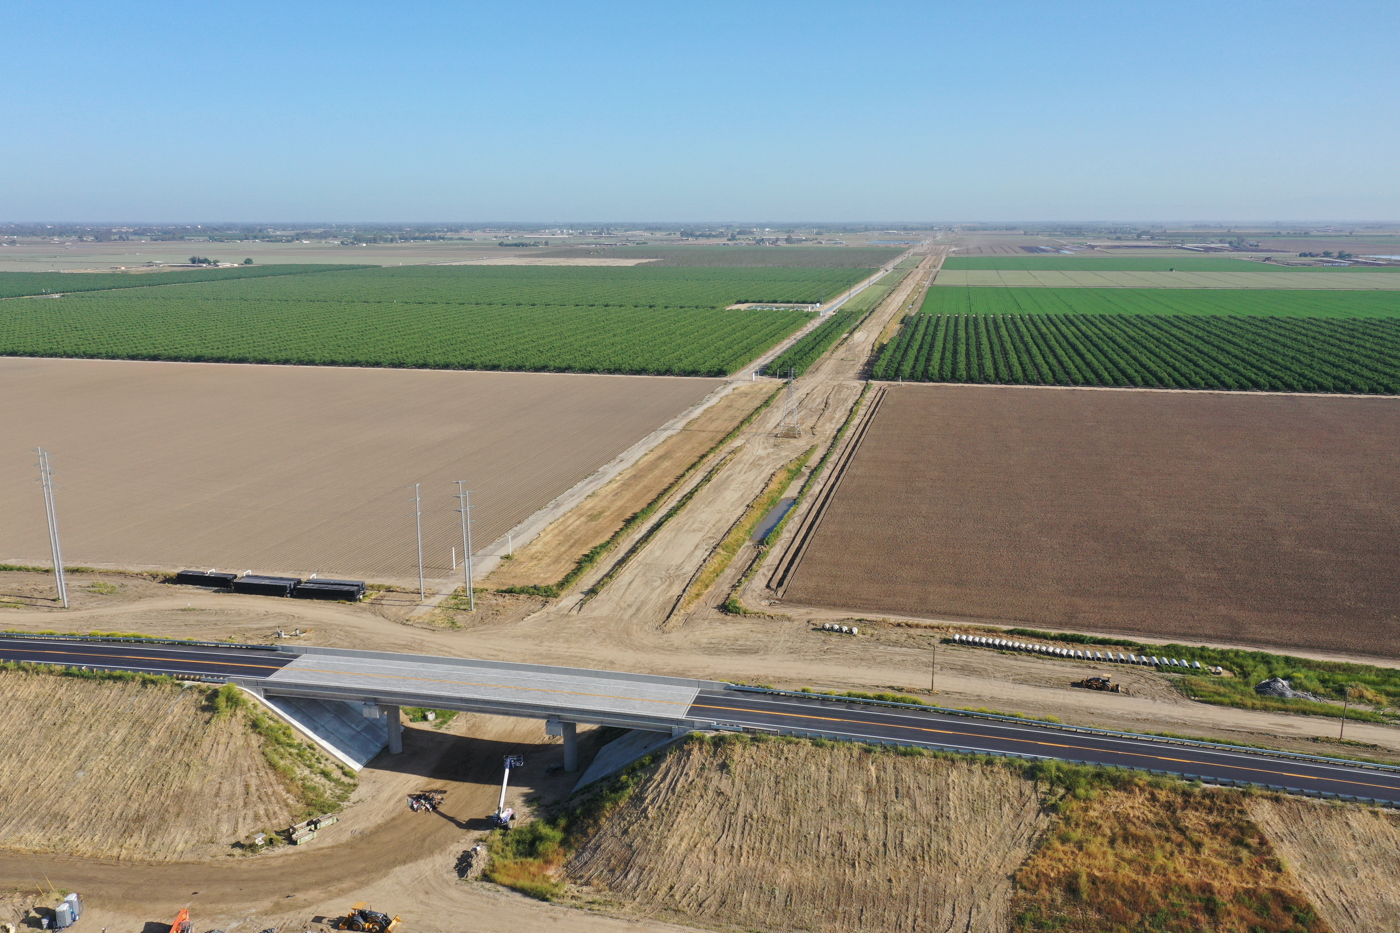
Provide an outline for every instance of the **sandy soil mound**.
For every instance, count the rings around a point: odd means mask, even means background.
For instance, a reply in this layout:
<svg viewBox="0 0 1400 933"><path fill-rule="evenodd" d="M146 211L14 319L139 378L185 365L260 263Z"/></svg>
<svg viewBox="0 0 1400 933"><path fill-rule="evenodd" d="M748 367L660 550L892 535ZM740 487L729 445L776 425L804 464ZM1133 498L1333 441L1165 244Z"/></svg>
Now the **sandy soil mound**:
<svg viewBox="0 0 1400 933"><path fill-rule="evenodd" d="M172 860L229 852L228 845L263 828L282 828L291 823L291 803L280 780L263 758L259 737L249 733L236 715L217 718L205 710L206 690L175 685L80 680L46 674L0 671L0 702L5 714L4 741L0 743L0 838L7 848L60 852L74 855Z"/></svg>
<svg viewBox="0 0 1400 933"><path fill-rule="evenodd" d="M1246 804L1252 818L1261 826L1300 882L1321 916L1339 933L1369 933L1400 928L1400 827L1400 815L1362 807L1336 806L1286 796L1278 799L1256 798Z"/></svg>
<svg viewBox="0 0 1400 933"><path fill-rule="evenodd" d="M624 896L642 914L699 923L768 930L1003 931L1008 927L1012 875L1046 824L1033 784L1003 769L841 746L821 749L804 743L730 741L691 742L665 760L659 768L575 855L568 868L572 880Z"/></svg>

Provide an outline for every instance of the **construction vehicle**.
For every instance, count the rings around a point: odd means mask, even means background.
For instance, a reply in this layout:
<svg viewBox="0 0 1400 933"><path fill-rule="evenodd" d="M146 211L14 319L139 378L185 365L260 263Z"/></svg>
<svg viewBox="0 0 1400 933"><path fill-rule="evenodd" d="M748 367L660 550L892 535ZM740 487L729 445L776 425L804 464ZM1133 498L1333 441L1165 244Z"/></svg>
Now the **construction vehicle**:
<svg viewBox="0 0 1400 933"><path fill-rule="evenodd" d="M1120 684L1113 683L1110 674L1101 676L1089 676L1082 680L1074 682L1070 686L1107 692L1112 692L1126 695L1128 691Z"/></svg>
<svg viewBox="0 0 1400 933"><path fill-rule="evenodd" d="M504 759L504 774L500 797L497 809L492 817L492 822L495 827L502 829L509 829L515 817L514 809L505 806L505 799L511 767L524 767L524 757L513 755L506 755Z"/></svg>
<svg viewBox="0 0 1400 933"><path fill-rule="evenodd" d="M387 914L371 910L365 902L358 902L351 907L347 915L336 922L335 930L362 931L369 933L389 933L400 925L401 919L397 916L390 918Z"/></svg>
<svg viewBox="0 0 1400 933"><path fill-rule="evenodd" d="M193 927L188 908L183 908L176 916L170 927L170 933L192 933L192 927Z"/></svg>

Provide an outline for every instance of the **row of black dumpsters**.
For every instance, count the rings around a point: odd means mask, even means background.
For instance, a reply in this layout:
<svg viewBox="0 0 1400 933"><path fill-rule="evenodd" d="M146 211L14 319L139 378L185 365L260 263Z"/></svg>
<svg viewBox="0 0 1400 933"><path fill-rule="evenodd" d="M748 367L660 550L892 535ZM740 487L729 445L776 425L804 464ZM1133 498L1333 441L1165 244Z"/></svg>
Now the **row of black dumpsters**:
<svg viewBox="0 0 1400 933"><path fill-rule="evenodd" d="M299 578L223 572L216 571L183 570L176 574L176 584L192 585L212 589L228 589L235 593L308 599L359 601L366 595L366 584L362 581L325 579L314 576L305 580Z"/></svg>

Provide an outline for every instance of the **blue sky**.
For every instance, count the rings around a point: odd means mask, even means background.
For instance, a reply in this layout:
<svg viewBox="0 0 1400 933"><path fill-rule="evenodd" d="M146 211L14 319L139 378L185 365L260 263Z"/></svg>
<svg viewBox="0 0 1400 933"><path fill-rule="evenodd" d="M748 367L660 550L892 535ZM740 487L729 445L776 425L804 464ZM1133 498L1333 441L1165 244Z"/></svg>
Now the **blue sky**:
<svg viewBox="0 0 1400 933"><path fill-rule="evenodd" d="M42 3L9 1L0 10L0 220L183 221L321 221L1126 220L1400 220L1400 3L1177 2L741 3Z"/></svg>

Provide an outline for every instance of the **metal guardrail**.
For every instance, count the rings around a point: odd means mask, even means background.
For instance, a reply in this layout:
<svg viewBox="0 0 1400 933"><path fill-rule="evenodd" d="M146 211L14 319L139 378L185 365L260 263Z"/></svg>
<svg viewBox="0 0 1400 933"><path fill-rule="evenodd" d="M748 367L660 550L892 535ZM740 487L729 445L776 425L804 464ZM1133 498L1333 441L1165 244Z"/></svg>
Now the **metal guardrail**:
<svg viewBox="0 0 1400 933"><path fill-rule="evenodd" d="M728 689L803 699L871 705L936 713L974 719L1043 727L1051 730L1213 750L1258 755L1324 764L1341 765L1400 774L1400 766L1352 759L1343 759L1277 750L1239 746L1175 737L1114 731L1003 715L935 706L822 694L778 690L767 688L729 684Z"/></svg>

